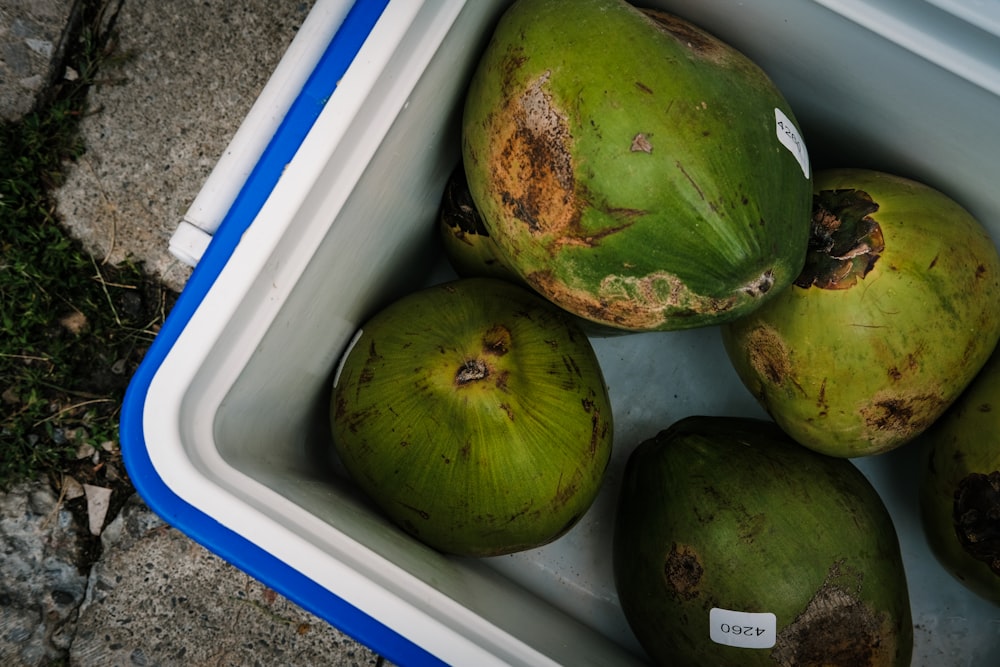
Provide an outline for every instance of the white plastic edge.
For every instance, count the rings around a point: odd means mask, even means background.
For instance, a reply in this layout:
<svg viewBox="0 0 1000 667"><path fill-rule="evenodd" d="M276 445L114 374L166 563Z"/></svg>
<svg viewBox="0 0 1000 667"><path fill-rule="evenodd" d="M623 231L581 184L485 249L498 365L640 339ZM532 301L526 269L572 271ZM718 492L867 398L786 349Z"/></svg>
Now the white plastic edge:
<svg viewBox="0 0 1000 667"><path fill-rule="evenodd" d="M929 3L960 18L970 24L978 27L1000 37L1000 0L924 0Z"/></svg>
<svg viewBox="0 0 1000 667"><path fill-rule="evenodd" d="M511 656L522 665L556 665L551 660L432 587L418 581L378 555L324 524L320 529L329 536L322 549L291 529L288 516L306 524L320 521L270 489L236 471L223 460L214 447L197 447L202 460L192 461L184 442L214 442L213 423L219 404L237 375L221 373L202 379L204 395L217 399L214 404L185 405L187 392L210 353L230 358L221 367L239 370L252 352L256 341L227 340L225 347L216 344L257 277L264 271L275 247L314 185L314 177L343 143L349 146L344 164L366 164L387 132L412 87L397 85L389 104L380 105L377 114L366 114L364 103L380 78L399 74L385 71L392 55L422 11L435 19L435 37L441 41L467 0L395 0L389 4L310 132L324 139L305 143L317 148L295 155L258 216L268 224L251 226L173 346L149 386L142 417L150 462L165 484L185 502L241 536L269 534L267 543L254 543L331 592L450 664L509 665ZM275 278L270 310L261 310L255 317L262 331L273 318L304 267L286 266ZM388 590L383 583L362 575L358 569L372 570L376 563L383 581L390 571L406 584L405 595ZM406 63L420 72L437 47L425 48ZM333 186L341 191L338 210L350 193L360 173ZM234 492L251 488L255 504ZM476 627L475 639L455 630ZM487 650L502 647L507 660ZM352 144L346 137L363 137Z"/></svg>
<svg viewBox="0 0 1000 667"><path fill-rule="evenodd" d="M171 237L169 243L169 248L172 255L187 265L192 267L197 265L207 248L213 236L189 221L182 220Z"/></svg>
<svg viewBox="0 0 1000 667"><path fill-rule="evenodd" d="M917 3L910 0L882 0L875 2L868 0L812 0L817 4L869 30L923 58L1000 97L1000 61L996 57L998 46L995 37L973 21L978 15L974 12L955 12L954 8L958 3L936 0Z"/></svg>
<svg viewBox="0 0 1000 667"><path fill-rule="evenodd" d="M352 6L354 0L317 0L272 74L192 203L169 241L169 252L179 260L189 266L197 265L214 233L229 210L274 133Z"/></svg>

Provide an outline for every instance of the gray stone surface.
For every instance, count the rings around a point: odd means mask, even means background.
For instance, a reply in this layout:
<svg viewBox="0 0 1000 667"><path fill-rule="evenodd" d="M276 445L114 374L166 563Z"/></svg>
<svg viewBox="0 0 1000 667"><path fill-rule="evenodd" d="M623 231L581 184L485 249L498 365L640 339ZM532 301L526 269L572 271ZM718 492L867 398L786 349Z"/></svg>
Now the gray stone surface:
<svg viewBox="0 0 1000 667"><path fill-rule="evenodd" d="M168 253L168 241L313 5L312 1L222 0L126 0L118 17L119 53L127 57L101 71L98 84L91 89L90 102L94 110L81 124L88 149L58 193L58 210L66 225L98 259L116 263L128 258L142 259L148 270L179 292L191 272Z"/></svg>
<svg viewBox="0 0 1000 667"><path fill-rule="evenodd" d="M103 529L101 558L88 572L79 569L93 538L44 481L0 493L0 665L157 665L390 665L381 658L163 523L136 497ZM82 121L87 153L72 169L67 184L57 193L58 215L99 261L139 260L171 289L182 290L190 272L168 255L169 238L313 5L311 0L124 0L117 24L121 62L100 72L100 82L90 90L91 113ZM75 0L0 0L0 119L15 119L30 110L57 60L58 42Z"/></svg>
<svg viewBox="0 0 1000 667"><path fill-rule="evenodd" d="M75 0L3 0L0 4L0 120L12 120L18 118L32 108L37 98L52 76L52 64L57 53Z"/></svg>
<svg viewBox="0 0 1000 667"><path fill-rule="evenodd" d="M0 493L0 665L45 665L65 654L74 636L77 609L83 600L87 585L88 573L80 571L77 565L82 559L83 540L73 517L45 482L21 485L7 493Z"/></svg>
<svg viewBox="0 0 1000 667"><path fill-rule="evenodd" d="M92 570L69 656L72 665L215 665L222 666L267 665L304 666L318 665L371 666L384 664L375 653L352 642L294 604L228 564L163 522L135 497L102 534L105 555Z"/></svg>
<svg viewBox="0 0 1000 667"><path fill-rule="evenodd" d="M40 666L66 662L76 667L115 665L189 665L238 666L249 665L391 667L391 663L194 542L153 513L137 495L132 497L101 533L102 557L86 572L78 566L86 560L87 532L46 482L40 481L0 493L0 666Z"/></svg>

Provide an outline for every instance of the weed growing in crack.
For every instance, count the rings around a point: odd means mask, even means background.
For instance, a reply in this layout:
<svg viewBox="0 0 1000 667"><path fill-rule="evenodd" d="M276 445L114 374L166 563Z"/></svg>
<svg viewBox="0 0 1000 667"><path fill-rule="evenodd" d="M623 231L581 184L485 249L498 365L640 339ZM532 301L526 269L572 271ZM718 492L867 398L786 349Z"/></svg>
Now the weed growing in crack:
<svg viewBox="0 0 1000 667"><path fill-rule="evenodd" d="M62 183L66 167L85 152L77 126L87 112L87 89L98 81L100 66L123 56L115 51L114 24L122 0L83 0L61 46L63 63L54 69L58 74L33 111L19 121L0 123L0 492L19 482L47 475L57 483L69 474L81 482L118 487L129 486L118 452L117 428L121 403L129 380L175 298L136 263L113 266L98 263L60 226L50 192Z"/></svg>

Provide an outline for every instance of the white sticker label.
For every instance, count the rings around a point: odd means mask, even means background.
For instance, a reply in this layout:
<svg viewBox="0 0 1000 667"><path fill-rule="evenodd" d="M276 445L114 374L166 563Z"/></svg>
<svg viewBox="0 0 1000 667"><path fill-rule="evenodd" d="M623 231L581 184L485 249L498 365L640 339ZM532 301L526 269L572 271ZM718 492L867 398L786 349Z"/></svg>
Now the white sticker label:
<svg viewBox="0 0 1000 667"><path fill-rule="evenodd" d="M805 144L801 138L799 133L793 122L779 109L775 107L776 134L778 139L792 154L801 166L803 173L808 180L809 177L809 157Z"/></svg>
<svg viewBox="0 0 1000 667"><path fill-rule="evenodd" d="M740 648L765 649L773 647L776 641L776 616L772 613L756 613L735 611L718 608L712 608L710 612L710 639L716 643Z"/></svg>
<svg viewBox="0 0 1000 667"><path fill-rule="evenodd" d="M333 383L333 388L336 389L343 369L346 361L349 355L363 333L363 329L359 328L354 335L342 355L336 368Z"/></svg>

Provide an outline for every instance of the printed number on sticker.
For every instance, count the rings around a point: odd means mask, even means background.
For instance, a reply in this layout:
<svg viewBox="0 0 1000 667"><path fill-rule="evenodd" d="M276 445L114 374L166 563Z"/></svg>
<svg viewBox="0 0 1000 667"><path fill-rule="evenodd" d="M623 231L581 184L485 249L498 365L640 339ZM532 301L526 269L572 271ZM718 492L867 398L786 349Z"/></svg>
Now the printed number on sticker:
<svg viewBox="0 0 1000 667"><path fill-rule="evenodd" d="M773 647L776 641L776 616L772 613L762 613L742 612L718 608L713 608L710 612L710 637L713 642L734 647L764 649Z"/></svg>
<svg viewBox="0 0 1000 667"><path fill-rule="evenodd" d="M776 134L779 142L789 150L798 162L806 178L809 179L809 157L805 144L793 122L779 109L775 107Z"/></svg>

